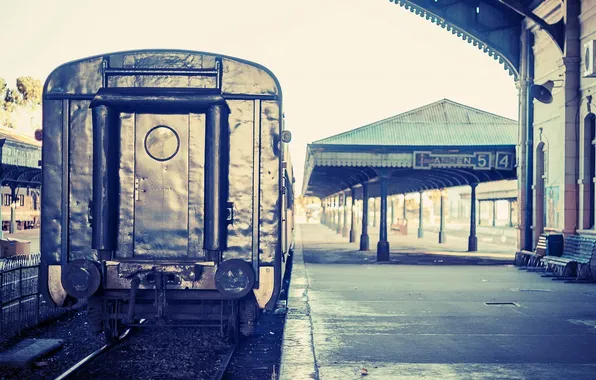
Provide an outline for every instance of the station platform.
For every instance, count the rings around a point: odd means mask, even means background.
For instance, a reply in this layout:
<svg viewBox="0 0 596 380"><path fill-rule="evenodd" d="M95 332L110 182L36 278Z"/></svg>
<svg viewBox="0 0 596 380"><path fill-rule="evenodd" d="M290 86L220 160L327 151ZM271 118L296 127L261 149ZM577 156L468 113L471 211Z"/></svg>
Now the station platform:
<svg viewBox="0 0 596 380"><path fill-rule="evenodd" d="M408 246L401 254L392 243L392 260L389 264L375 263L375 249L364 253L325 226L312 224L297 225L295 254L282 353L280 379L428 379L542 379L547 378L596 379L596 284L568 284L523 271L507 263L506 253L490 252L476 253L441 251ZM371 235L371 249L375 241Z"/></svg>

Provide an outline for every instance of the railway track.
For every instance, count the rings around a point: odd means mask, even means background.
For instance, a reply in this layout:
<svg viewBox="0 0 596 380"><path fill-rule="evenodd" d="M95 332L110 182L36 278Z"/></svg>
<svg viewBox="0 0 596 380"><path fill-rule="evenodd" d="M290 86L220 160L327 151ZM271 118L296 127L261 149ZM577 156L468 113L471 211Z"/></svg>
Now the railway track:
<svg viewBox="0 0 596 380"><path fill-rule="evenodd" d="M92 366L93 362L100 357L125 340L130 337L133 328L131 327L122 334L116 342L106 344L81 360L69 368L57 377L54 380L60 380L73 379L84 369ZM224 357L219 363L212 380L223 380L231 360L238 346L238 342L234 342L227 350Z"/></svg>
<svg viewBox="0 0 596 380"><path fill-rule="evenodd" d="M75 374L88 365L95 359L108 351L119 343L126 339L130 335L132 328L128 328L119 338L117 342L110 342L106 344L81 360L54 379L59 380L72 379ZM143 323L144 321L140 322Z"/></svg>

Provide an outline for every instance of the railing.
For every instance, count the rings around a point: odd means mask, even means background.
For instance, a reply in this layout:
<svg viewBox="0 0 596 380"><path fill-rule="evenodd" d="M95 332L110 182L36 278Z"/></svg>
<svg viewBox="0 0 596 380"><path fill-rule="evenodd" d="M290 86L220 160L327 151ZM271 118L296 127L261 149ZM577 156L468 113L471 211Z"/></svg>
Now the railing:
<svg viewBox="0 0 596 380"><path fill-rule="evenodd" d="M38 281L40 262L40 253L30 255L9 257L11 258L0 259L0 343L20 333L26 328L35 326L41 322L64 312L67 308L57 308L47 304L39 292Z"/></svg>

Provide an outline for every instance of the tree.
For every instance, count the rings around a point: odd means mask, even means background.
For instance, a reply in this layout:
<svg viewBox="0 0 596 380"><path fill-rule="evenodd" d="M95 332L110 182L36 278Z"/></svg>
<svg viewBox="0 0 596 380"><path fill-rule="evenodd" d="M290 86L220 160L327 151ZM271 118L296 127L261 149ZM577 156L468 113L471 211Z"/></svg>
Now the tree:
<svg viewBox="0 0 596 380"><path fill-rule="evenodd" d="M17 105L21 103L21 96L18 92L13 89L8 88L5 92L3 108L9 113L14 111Z"/></svg>
<svg viewBox="0 0 596 380"><path fill-rule="evenodd" d="M18 91L22 96L22 97L19 103L36 106L41 104L42 94L42 85L40 80L29 76L17 78L16 82Z"/></svg>

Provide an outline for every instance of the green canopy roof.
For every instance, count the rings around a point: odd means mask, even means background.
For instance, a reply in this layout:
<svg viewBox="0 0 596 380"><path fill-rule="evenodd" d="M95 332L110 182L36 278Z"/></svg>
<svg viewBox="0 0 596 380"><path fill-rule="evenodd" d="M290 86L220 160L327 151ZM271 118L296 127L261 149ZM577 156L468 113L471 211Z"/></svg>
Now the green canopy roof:
<svg viewBox="0 0 596 380"><path fill-rule="evenodd" d="M313 142L312 145L366 145L389 146L478 146L513 145L517 144L518 125L517 121L460 104L447 99L443 99L434 103L336 135Z"/></svg>

